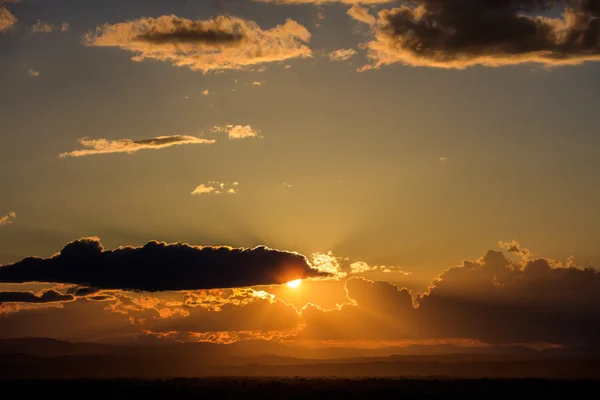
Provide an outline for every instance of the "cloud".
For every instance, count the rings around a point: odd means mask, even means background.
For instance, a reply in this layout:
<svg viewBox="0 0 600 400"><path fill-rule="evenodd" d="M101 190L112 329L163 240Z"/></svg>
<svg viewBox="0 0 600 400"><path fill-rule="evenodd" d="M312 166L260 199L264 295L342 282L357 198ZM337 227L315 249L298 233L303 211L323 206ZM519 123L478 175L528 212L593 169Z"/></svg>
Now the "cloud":
<svg viewBox="0 0 600 400"><path fill-rule="evenodd" d="M28 74L32 77L36 77L40 75L39 71L36 70L32 68L29 68L28 70Z"/></svg>
<svg viewBox="0 0 600 400"><path fill-rule="evenodd" d="M10 224L14 222L16 218L16 214L15 212L11 212L6 215L2 216L1 214L0 217L0 226Z"/></svg>
<svg viewBox="0 0 600 400"><path fill-rule="evenodd" d="M96 154L125 153L131 154L140 150L149 149L160 149L178 145L191 144L212 144L216 142L215 140L204 139L192 136L176 135L170 136L163 136L147 139L138 140L126 139L118 139L114 140L106 139L98 139L82 138L77 141L86 148L69 152L61 153L60 157L74 156L74 157L91 155Z"/></svg>
<svg viewBox="0 0 600 400"><path fill-rule="evenodd" d="M238 189L239 183L235 182L231 184L220 182L215 181L211 181L207 184L201 184L194 189L191 193L192 195L213 194L234 194L238 193Z"/></svg>
<svg viewBox="0 0 600 400"><path fill-rule="evenodd" d="M213 71L234 70L245 69L250 66L266 63L311 56L311 49L306 45L310 40L311 35L305 27L290 19L283 24L267 30L261 29L255 22L231 16L220 16L213 19L194 21L170 15L156 18L143 18L136 20L112 25L106 24L85 35L82 42L86 46L109 47L117 47L137 54L132 58L135 62L149 59L170 62L174 65L205 73Z"/></svg>
<svg viewBox="0 0 600 400"><path fill-rule="evenodd" d="M571 260L566 264L547 259L531 257L512 262L500 252L490 250L484 257L475 261L466 261L460 266L448 269L435 279L427 293L417 295L386 282L375 282L353 277L346 282L347 302L336 309L324 310L316 306L307 306L302 312L308 326L298 335L303 339L334 340L395 340L468 339L493 344L507 344L543 342L567 346L595 345L600 331L600 272L592 269L576 268ZM512 252L522 251L519 245L512 242L505 248ZM355 269L366 269L365 265L355 265Z"/></svg>
<svg viewBox="0 0 600 400"><path fill-rule="evenodd" d="M56 291L52 290L46 290L39 296L31 292L16 292L0 291L0 303L43 303L58 302L71 301L74 299L72 295L64 295Z"/></svg>
<svg viewBox="0 0 600 400"><path fill-rule="evenodd" d="M6 32L12 29L13 29L17 22L16 18L7 8L0 5L0 33Z"/></svg>
<svg viewBox="0 0 600 400"><path fill-rule="evenodd" d="M70 28L70 24L67 22L63 22L59 25L54 25L47 23L43 22L38 19L37 23L31 27L32 32L37 33L42 33L63 32L67 32Z"/></svg>
<svg viewBox="0 0 600 400"><path fill-rule="evenodd" d="M359 70L366 70L400 62L406 65L461 69L472 66L481 65L494 67L527 63L539 63L547 66L576 65L586 61L600 61L600 7L595 0L559 0L555 1L539 0L491 1L470 0L449 2L438 0L414 0L415 7L404 6L380 11L373 30L374 40L363 44L371 63ZM557 5L565 6L561 17L541 16Z"/></svg>
<svg viewBox="0 0 600 400"><path fill-rule="evenodd" d="M448 162L448 158L444 156L443 156L439 158L439 162L442 164L446 164Z"/></svg>
<svg viewBox="0 0 600 400"><path fill-rule="evenodd" d="M357 52L353 49L340 49L332 51L329 55L329 59L333 61L344 61L348 60L353 57L356 53Z"/></svg>
<svg viewBox="0 0 600 400"><path fill-rule="evenodd" d="M396 0L253 0L256 2L270 3L279 4L283 4L287 5L291 4L295 5L306 4L315 4L320 5L330 3L338 3L351 5L364 4L379 4L390 3Z"/></svg>
<svg viewBox="0 0 600 400"><path fill-rule="evenodd" d="M251 84L254 86L260 86L263 84L259 81L255 81Z"/></svg>
<svg viewBox="0 0 600 400"><path fill-rule="evenodd" d="M209 90L207 89L202 92L202 93L204 96L208 96L209 94Z"/></svg>
<svg viewBox="0 0 600 400"><path fill-rule="evenodd" d="M57 254L49 258L28 257L16 263L0 267L0 282L11 283L40 282L67 283L104 289L115 289L149 291L186 290L251 286L256 285L282 284L291 280L329 275L312 267L302 254L272 249L262 246L252 248L204 247L178 243L169 244L162 242L152 241L141 247L121 247L114 250L104 250L98 238L84 238L69 243Z"/></svg>
<svg viewBox="0 0 600 400"><path fill-rule="evenodd" d="M347 12L347 14L357 21L365 23L371 26L375 24L376 20L374 16L370 14L368 9L359 5L360 4L354 4Z"/></svg>
<svg viewBox="0 0 600 400"><path fill-rule="evenodd" d="M249 125L237 125L229 124L225 126L215 126L211 128L211 132L226 132L229 139L259 138L262 138L261 131L252 127Z"/></svg>

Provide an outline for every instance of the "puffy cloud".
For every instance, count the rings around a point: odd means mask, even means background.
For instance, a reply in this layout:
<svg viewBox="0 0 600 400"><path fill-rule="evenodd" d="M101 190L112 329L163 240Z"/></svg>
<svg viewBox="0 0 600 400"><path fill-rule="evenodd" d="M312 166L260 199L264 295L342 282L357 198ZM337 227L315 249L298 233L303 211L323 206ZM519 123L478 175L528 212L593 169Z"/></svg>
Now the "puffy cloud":
<svg viewBox="0 0 600 400"><path fill-rule="evenodd" d="M419 312L422 316L421 334L431 336L464 337L476 338L489 343L517 343L541 341L569 345L588 345L596 343L600 330L600 273L592 269L582 269L571 266L563 266L548 259L534 259L511 262L501 252L489 251L483 259L473 262L465 262L462 266L447 270L434 282L435 286L419 300Z"/></svg>
<svg viewBox="0 0 600 400"><path fill-rule="evenodd" d="M294 58L311 56L311 51L307 44L312 36L305 27L290 19L283 24L268 30L261 29L255 22L231 16L221 16L208 20L190 20L170 15L156 18L143 18L136 20L112 25L106 24L83 36L83 44L87 46L116 47L136 53L132 60L139 61L150 59L170 62L176 66L185 66L195 71L207 72L234 69L244 69L250 66L270 62L282 61Z"/></svg>
<svg viewBox="0 0 600 400"><path fill-rule="evenodd" d="M354 4L347 12L347 14L357 21L365 23L372 26L376 23L376 19L369 11L366 7L363 7L358 4Z"/></svg>
<svg viewBox="0 0 600 400"><path fill-rule="evenodd" d="M404 5L399 7L380 11L373 31L375 39L363 44L371 63L360 69L364 70L396 63L408 65L460 69L475 65L498 66L519 64L531 62L543 64L547 66L574 65L587 61L600 61L600 8L595 0L532 0L490 1L470 0L460 1L428 0L416 0L411 2L413 6ZM565 6L561 17L549 17L541 15L556 5Z"/></svg>
<svg viewBox="0 0 600 400"><path fill-rule="evenodd" d="M344 61L349 59L353 57L356 53L357 52L353 49L340 49L332 51L329 55L329 59L333 61Z"/></svg>
<svg viewBox="0 0 600 400"><path fill-rule="evenodd" d="M63 32L67 32L70 28L70 24L67 22L63 22L59 25L55 25L43 22L39 19L36 24L32 26L31 30L35 33L42 33Z"/></svg>
<svg viewBox="0 0 600 400"><path fill-rule="evenodd" d="M574 267L571 262L566 265L552 260L529 257L516 261L509 260L502 253L490 250L482 259L474 261L466 261L460 266L449 269L435 279L428 293L413 296L411 292L385 282L374 282L352 277L346 284L348 302L334 310L324 310L315 306L307 306L302 312L308 326L298 335L303 339L336 340L409 340L464 339L494 344L537 343L551 343L568 346L595 345L600 334L600 271ZM507 250L514 252L522 247L512 244ZM366 269L362 264L354 268Z"/></svg>
<svg viewBox="0 0 600 400"><path fill-rule="evenodd" d="M252 127L249 125L237 125L229 124L225 126L215 126L211 128L211 132L224 132L228 134L228 138L231 139L257 138L262 138L261 131Z"/></svg>
<svg viewBox="0 0 600 400"><path fill-rule="evenodd" d="M207 184L201 184L194 189L191 193L192 195L213 194L237 194L238 190L239 182L234 182L231 184L214 181L211 181Z"/></svg>
<svg viewBox="0 0 600 400"><path fill-rule="evenodd" d="M131 154L143 149L161 149L177 145L192 144L214 144L216 140L205 139L192 136L176 135L170 136L159 136L154 138L138 140L126 139L118 139L114 140L106 139L98 139L82 138L77 141L85 148L69 152L61 153L60 157L74 156L74 157L91 155L96 154L125 153Z"/></svg>
<svg viewBox="0 0 600 400"><path fill-rule="evenodd" d="M0 33L6 32L10 30L14 27L17 22L16 18L7 8L0 5Z"/></svg>
<svg viewBox="0 0 600 400"><path fill-rule="evenodd" d="M446 164L448 162L448 158L444 156L443 156L439 158L439 162L442 164Z"/></svg>
<svg viewBox="0 0 600 400"><path fill-rule="evenodd" d="M204 96L208 96L209 94L209 90L207 89L202 92L202 93Z"/></svg>
<svg viewBox="0 0 600 400"><path fill-rule="evenodd" d="M251 84L254 86L260 86L263 84L259 81L255 81Z"/></svg>
<svg viewBox="0 0 600 400"><path fill-rule="evenodd" d="M36 70L32 68L29 68L28 70L28 74L32 77L36 77L40 75L39 71Z"/></svg>
<svg viewBox="0 0 600 400"><path fill-rule="evenodd" d="M41 293L41 295L37 295L32 292L16 292L0 291L0 303L43 303L58 302L71 301L75 298L71 295L64 295L54 290L48 290Z"/></svg>
<svg viewBox="0 0 600 400"><path fill-rule="evenodd" d="M10 224L14 222L16 218L16 214L15 212L11 212L6 215L2 216L1 214L0 217L0 226Z"/></svg>
<svg viewBox="0 0 600 400"><path fill-rule="evenodd" d="M253 248L203 247L178 243L170 244L152 241L141 247L121 247L114 250L104 250L98 238L84 238L69 243L57 254L49 258L28 257L16 263L0 267L0 282L14 283L35 282L68 283L105 289L115 289L149 291L186 290L251 286L255 285L282 284L291 280L325 276L329 274L312 267L302 254L272 249L262 246Z"/></svg>

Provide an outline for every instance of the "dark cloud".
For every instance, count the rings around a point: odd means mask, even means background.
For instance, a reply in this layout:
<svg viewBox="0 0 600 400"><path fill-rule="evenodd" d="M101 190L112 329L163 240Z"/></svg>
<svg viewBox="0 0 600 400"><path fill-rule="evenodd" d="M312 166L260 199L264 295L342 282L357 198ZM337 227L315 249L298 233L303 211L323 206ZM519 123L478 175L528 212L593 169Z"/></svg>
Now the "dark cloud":
<svg viewBox="0 0 600 400"><path fill-rule="evenodd" d="M313 268L302 254L271 249L263 246L250 249L223 247L202 247L179 243L173 244L152 241L141 247L123 247L113 250L104 250L98 238L86 238L71 242L63 248L59 254L47 259L31 257L10 265L0 267L0 282L14 283L33 282L69 283L105 289L115 289L149 291L186 290L238 287L271 284L280 284L296 279L328 275Z"/></svg>
<svg viewBox="0 0 600 400"><path fill-rule="evenodd" d="M38 296L32 292L18 292L0 291L0 303L16 302L29 303L47 303L54 302L73 301L73 295L64 295L56 291L52 290L47 290Z"/></svg>
<svg viewBox="0 0 600 400"><path fill-rule="evenodd" d="M547 65L572 65L587 61L600 61L600 7L597 0L492 0L488 1L472 0L449 1L445 0L416 0L397 8L381 11L374 26L375 40L364 44L373 63L362 69L367 69L398 62L410 65L450 68L462 68L474 65L495 66L535 62ZM549 16L557 7L562 8L562 15L554 17Z"/></svg>
<svg viewBox="0 0 600 400"><path fill-rule="evenodd" d="M184 27L180 27L168 32L161 32L156 30L152 30L137 36L135 40L158 44L162 44L171 43L175 44L180 43L200 43L216 45L230 45L235 44L243 40L244 36L240 34L209 29L207 30L195 30Z"/></svg>

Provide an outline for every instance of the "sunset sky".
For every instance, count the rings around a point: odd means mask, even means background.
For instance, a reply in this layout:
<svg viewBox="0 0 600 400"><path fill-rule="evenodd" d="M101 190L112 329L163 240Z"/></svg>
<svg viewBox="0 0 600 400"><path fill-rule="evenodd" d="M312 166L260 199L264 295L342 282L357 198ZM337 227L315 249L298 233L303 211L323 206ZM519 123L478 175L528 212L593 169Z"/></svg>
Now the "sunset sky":
<svg viewBox="0 0 600 400"><path fill-rule="evenodd" d="M250 338L302 343L382 343L449 340L491 344L540 343L555 345L590 345L600 333L600 220L600 141L598 113L600 98L600 2L593 0L403 1L381 0L142 0L0 0L0 266L0 338L38 336L77 341L117 341L150 337L184 341L230 342ZM285 285L300 278L300 285Z"/></svg>

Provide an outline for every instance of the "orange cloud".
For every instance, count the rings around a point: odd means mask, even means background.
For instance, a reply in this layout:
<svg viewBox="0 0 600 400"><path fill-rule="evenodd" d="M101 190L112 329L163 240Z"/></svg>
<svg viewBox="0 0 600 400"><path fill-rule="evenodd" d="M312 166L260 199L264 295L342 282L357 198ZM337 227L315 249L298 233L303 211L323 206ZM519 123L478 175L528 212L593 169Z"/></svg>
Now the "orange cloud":
<svg viewBox="0 0 600 400"><path fill-rule="evenodd" d="M154 18L143 18L133 21L115 24L106 24L83 36L82 43L87 46L104 47L117 47L135 53L133 61L141 61L149 59L170 62L174 65L205 73L217 71L245 69L250 66L264 63L282 61L294 58L311 57L311 49L305 44L310 41L311 35L305 27L290 19L283 24L268 30L262 30L255 22L236 17L222 16L207 20L190 20L170 15Z"/></svg>
<svg viewBox="0 0 600 400"><path fill-rule="evenodd" d="M215 126L211 128L211 132L223 132L228 134L228 138L231 139L257 138L262 139L261 131L252 127L249 125L237 125L229 124L225 126Z"/></svg>
<svg viewBox="0 0 600 400"><path fill-rule="evenodd" d="M359 5L360 4L354 4L347 12L347 14L357 21L365 23L371 26L375 24L376 20L374 16L370 14L368 9Z"/></svg>
<svg viewBox="0 0 600 400"><path fill-rule="evenodd" d="M10 224L14 222L16 218L16 214L15 212L11 212L6 215L2 216L1 214L0 217L0 226Z"/></svg>
<svg viewBox="0 0 600 400"><path fill-rule="evenodd" d="M238 190L239 182L234 182L231 184L214 181L211 181L207 184L201 184L194 189L191 193L192 195L213 194L237 194Z"/></svg>
<svg viewBox="0 0 600 400"><path fill-rule="evenodd" d="M161 149L173 146L189 144L213 144L217 140L204 139L192 136L176 135L171 136L161 136L153 138L140 140L124 139L118 139L114 140L106 139L98 139L82 138L77 141L86 149L77 150L69 152L61 153L59 157L67 157L71 156L75 157L99 154L124 153L132 154L140 150L151 149Z"/></svg>
<svg viewBox="0 0 600 400"><path fill-rule="evenodd" d="M0 6L0 33L6 32L12 29L16 25L17 21L16 17L5 7Z"/></svg>
<svg viewBox="0 0 600 400"><path fill-rule="evenodd" d="M348 60L353 57L356 53L356 51L352 49L340 49L332 51L329 55L329 59L333 61L344 61Z"/></svg>

